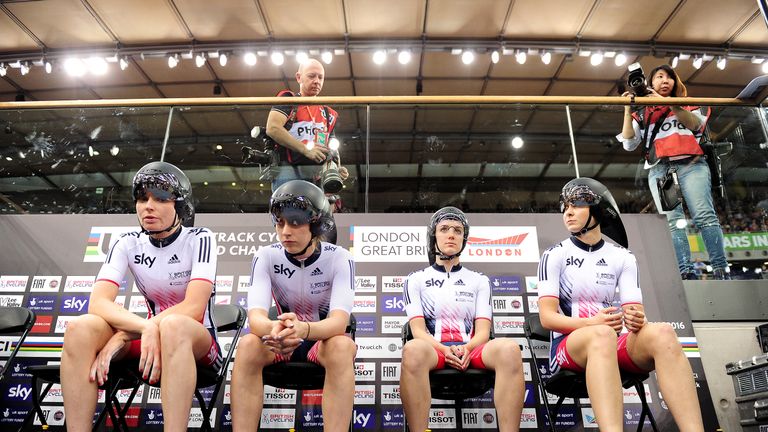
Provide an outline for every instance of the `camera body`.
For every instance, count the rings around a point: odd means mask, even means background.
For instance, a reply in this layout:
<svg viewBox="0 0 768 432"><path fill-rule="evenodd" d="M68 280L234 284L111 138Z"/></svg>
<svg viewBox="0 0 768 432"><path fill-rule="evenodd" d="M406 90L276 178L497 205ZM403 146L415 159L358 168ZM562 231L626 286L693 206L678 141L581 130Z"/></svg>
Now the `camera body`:
<svg viewBox="0 0 768 432"><path fill-rule="evenodd" d="M335 194L341 191L343 187L343 180L339 172L340 160L338 150L330 150L324 163L323 163L320 175L320 181L322 189L326 193Z"/></svg>
<svg viewBox="0 0 768 432"><path fill-rule="evenodd" d="M650 92L647 85L645 76L639 61L628 66L629 73L627 79L627 90L631 93L638 97L642 97L648 95Z"/></svg>
<svg viewBox="0 0 768 432"><path fill-rule="evenodd" d="M241 149L243 154L243 164L255 164L268 167L275 167L279 165L279 155L272 144L271 140L267 136L264 130L259 126L255 126L251 131L251 137L258 142L260 141L263 145L262 149L247 146L243 146Z"/></svg>

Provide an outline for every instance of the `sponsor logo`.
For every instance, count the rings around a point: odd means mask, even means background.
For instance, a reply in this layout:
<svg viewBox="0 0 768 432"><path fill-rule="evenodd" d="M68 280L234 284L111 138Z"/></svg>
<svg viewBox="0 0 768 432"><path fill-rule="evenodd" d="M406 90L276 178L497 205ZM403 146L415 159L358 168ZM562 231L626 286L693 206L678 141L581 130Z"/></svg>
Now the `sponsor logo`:
<svg viewBox="0 0 768 432"><path fill-rule="evenodd" d="M168 272L168 277L169 281L173 281L179 279L188 279L191 275L191 270L184 270L186 271L172 272ZM134 289L134 293L138 291L138 289ZM134 283L134 288L136 288L136 286Z"/></svg>
<svg viewBox="0 0 768 432"><path fill-rule="evenodd" d="M469 408L461 410L462 428L476 428L480 429L491 428L496 428L496 411L492 408Z"/></svg>
<svg viewBox="0 0 768 432"><path fill-rule="evenodd" d="M48 425L53 426L63 426L65 417L64 412L62 406L41 406L41 409ZM41 425L39 418L35 415L34 425L38 426Z"/></svg>
<svg viewBox="0 0 768 432"><path fill-rule="evenodd" d="M361 428L366 429L375 427L375 423L374 414L375 412L374 408L364 407L356 407L353 412L353 428Z"/></svg>
<svg viewBox="0 0 768 432"><path fill-rule="evenodd" d="M353 304L353 313L376 313L376 303L377 301L376 296L355 296Z"/></svg>
<svg viewBox="0 0 768 432"><path fill-rule="evenodd" d="M199 428L202 426L204 419L201 409L197 407L193 407L190 412L188 423L188 428ZM209 420L210 428L214 428L214 422L216 415L217 408L213 408Z"/></svg>
<svg viewBox="0 0 768 432"><path fill-rule="evenodd" d="M683 351L688 358L700 358L700 353L698 343L696 337L677 337L682 347Z"/></svg>
<svg viewBox="0 0 768 432"><path fill-rule="evenodd" d="M355 388L354 405L374 405L376 402L376 385L356 385Z"/></svg>
<svg viewBox="0 0 768 432"><path fill-rule="evenodd" d="M92 290L95 279L95 276L67 276L64 287L64 292L91 292Z"/></svg>
<svg viewBox="0 0 768 432"><path fill-rule="evenodd" d="M470 235L467 240L467 246L465 251L462 255L462 262L538 262L539 256L538 241L536 227L532 226L486 226L484 227L473 227Z"/></svg>
<svg viewBox="0 0 768 432"><path fill-rule="evenodd" d="M295 425L295 410L292 408L264 408L262 412L260 424L262 428L269 429L284 429L293 428Z"/></svg>
<svg viewBox="0 0 768 432"><path fill-rule="evenodd" d="M61 280L61 276L34 276L30 289L31 292L58 292L59 290Z"/></svg>
<svg viewBox="0 0 768 432"><path fill-rule="evenodd" d="M67 295L62 298L60 309L60 313L66 313L81 314L87 312L88 309L89 297L84 295Z"/></svg>
<svg viewBox="0 0 768 432"><path fill-rule="evenodd" d="M288 389L276 388L265 384L264 389L264 403L267 404L290 405L295 405L297 396L297 391ZM225 402L225 404L229 402Z"/></svg>
<svg viewBox="0 0 768 432"><path fill-rule="evenodd" d="M536 399L535 395L534 386L532 382L525 382L525 386L524 407L536 407Z"/></svg>
<svg viewBox="0 0 768 432"><path fill-rule="evenodd" d="M444 280L434 279L430 279L425 282L425 287L429 288L430 287L436 286L437 287L442 287Z"/></svg>
<svg viewBox="0 0 768 432"><path fill-rule="evenodd" d="M318 267L317 266L310 274L310 276L319 276L323 275L323 274L322 270Z"/></svg>
<svg viewBox="0 0 768 432"><path fill-rule="evenodd" d="M357 324L356 330L358 335L365 334L374 334L377 332L376 325L376 320L375 316L364 316L356 314L356 318Z"/></svg>
<svg viewBox="0 0 768 432"><path fill-rule="evenodd" d="M227 305L231 303L231 296L229 295L218 295L218 293L215 297L215 304L220 305Z"/></svg>
<svg viewBox="0 0 768 432"><path fill-rule="evenodd" d="M528 307L528 312L531 313L537 313L539 312L538 301L538 297L534 297L531 296L527 297Z"/></svg>
<svg viewBox="0 0 768 432"><path fill-rule="evenodd" d="M402 327L407 320L407 316L383 316L381 319L381 334L401 334Z"/></svg>
<svg viewBox="0 0 768 432"><path fill-rule="evenodd" d="M30 276L0 276L0 292L22 292L26 290L27 283Z"/></svg>
<svg viewBox="0 0 768 432"><path fill-rule="evenodd" d="M248 275L242 275L238 277L238 287L237 291L240 292L247 292L251 285L250 282L250 276Z"/></svg>
<svg viewBox="0 0 768 432"><path fill-rule="evenodd" d="M596 264L598 266L606 266L608 265L605 260L601 258Z"/></svg>
<svg viewBox="0 0 768 432"><path fill-rule="evenodd" d="M392 313L397 312L401 312L404 310L405 304L402 296L393 296L389 295L382 297L383 303L383 312L388 312Z"/></svg>
<svg viewBox="0 0 768 432"><path fill-rule="evenodd" d="M400 337L357 337L356 342L358 347L357 356L358 359L371 358L400 358L401 356L402 342Z"/></svg>
<svg viewBox="0 0 768 432"><path fill-rule="evenodd" d="M35 312L51 312L54 310L54 306L57 298L56 296L31 295L28 299L26 307Z"/></svg>
<svg viewBox="0 0 768 432"><path fill-rule="evenodd" d="M634 386L628 389L623 389L623 397L624 403L635 403L640 404L642 402L637 391ZM646 400L649 404L652 403L652 397L649 386L648 384L643 384Z"/></svg>
<svg viewBox="0 0 768 432"><path fill-rule="evenodd" d="M400 392L400 385L388 385L384 384L380 386L381 396L381 404L401 405Z"/></svg>
<svg viewBox="0 0 768 432"><path fill-rule="evenodd" d="M135 232L136 227L92 227L87 242L83 262L104 262L112 244L123 235L130 232Z"/></svg>
<svg viewBox="0 0 768 432"><path fill-rule="evenodd" d="M163 425L163 413L161 409L150 409L145 411L144 418L144 424L148 426L156 426Z"/></svg>
<svg viewBox="0 0 768 432"><path fill-rule="evenodd" d="M492 290L494 294L520 293L523 291L521 278L517 276L490 276L489 279Z"/></svg>
<svg viewBox="0 0 768 432"><path fill-rule="evenodd" d="M499 317L493 317L494 327L494 331L498 334L523 334L524 317L508 316L503 316Z"/></svg>
<svg viewBox="0 0 768 432"><path fill-rule="evenodd" d="M273 273L286 276L290 279L292 277L296 270L292 270L288 267L281 264L279 265L273 265Z"/></svg>
<svg viewBox="0 0 768 432"><path fill-rule="evenodd" d="M402 292L404 288L406 280L406 277L402 276L382 276L382 292Z"/></svg>
<svg viewBox="0 0 768 432"><path fill-rule="evenodd" d="M2 295L0 298L0 306L7 307L21 307L24 299L24 295Z"/></svg>
<svg viewBox="0 0 768 432"><path fill-rule="evenodd" d="M525 278L526 288L526 292L531 293L538 293L538 278L534 276L526 276Z"/></svg>
<svg viewBox="0 0 768 432"><path fill-rule="evenodd" d="M302 397L301 401L302 405L322 405L322 395L323 397L322 389L319 390L308 390L302 392Z"/></svg>
<svg viewBox="0 0 768 432"><path fill-rule="evenodd" d="M538 427L536 409L534 408L523 408L521 415L521 421L520 425L521 429L535 429Z"/></svg>
<svg viewBox="0 0 768 432"><path fill-rule="evenodd" d="M37 315L36 320L30 332L32 333L39 334L49 333L51 329L53 316L49 315Z"/></svg>
<svg viewBox="0 0 768 432"><path fill-rule="evenodd" d="M382 410L381 415L381 428L402 428L404 425L404 416L402 408L395 408L391 409L386 409Z"/></svg>
<svg viewBox="0 0 768 432"><path fill-rule="evenodd" d="M462 279L460 279L458 280L454 283L454 286L466 286Z"/></svg>
<svg viewBox="0 0 768 432"><path fill-rule="evenodd" d="M180 261L177 255L175 254L168 260L167 264L176 264L180 263Z"/></svg>
<svg viewBox="0 0 768 432"><path fill-rule="evenodd" d="M368 362L355 362L355 381L375 381L375 364ZM375 394L374 397L375 400Z"/></svg>
<svg viewBox="0 0 768 432"><path fill-rule="evenodd" d="M217 276L215 280L215 287L217 292L232 292L233 288L234 280L234 276Z"/></svg>
<svg viewBox="0 0 768 432"><path fill-rule="evenodd" d="M590 407L581 409L582 413L582 422L584 428L599 428L594 413L593 408ZM625 423L626 425L626 420Z"/></svg>
<svg viewBox="0 0 768 432"><path fill-rule="evenodd" d="M428 419L430 429L456 429L456 414L455 409L439 408L431 408Z"/></svg>
<svg viewBox="0 0 768 432"><path fill-rule="evenodd" d="M55 333L63 333L65 332L69 322L73 320L78 317L72 316L58 316L55 328Z"/></svg>
<svg viewBox="0 0 768 432"><path fill-rule="evenodd" d="M522 296L500 296L498 297L494 297L492 302L493 308L493 313L522 313L525 311L523 309Z"/></svg>
<svg viewBox="0 0 768 432"><path fill-rule="evenodd" d="M579 269L581 267L584 261L584 259L582 259L571 256L572 257L567 258L566 261L566 266L576 265Z"/></svg>
<svg viewBox="0 0 768 432"><path fill-rule="evenodd" d="M151 268L156 260L156 257L152 257L143 253L140 255L134 255L134 259L133 263L136 264L141 265L145 265Z"/></svg>
<svg viewBox="0 0 768 432"><path fill-rule="evenodd" d="M129 304L128 311L135 313L147 313L149 309L148 308L146 303L146 299L142 296L132 296Z"/></svg>
<svg viewBox="0 0 768 432"><path fill-rule="evenodd" d="M315 427L322 426L324 422L323 421L322 410L315 408L310 408L304 410L301 416L301 424L303 428L311 427Z"/></svg>
<svg viewBox="0 0 768 432"><path fill-rule="evenodd" d="M401 363L397 362L383 362L380 366L380 373L381 381L399 381L400 377L400 373Z"/></svg>
<svg viewBox="0 0 768 432"><path fill-rule="evenodd" d="M577 416L581 416L581 412L577 413L575 406L561 406L561 408L557 415L555 423L555 427L561 427L565 428L574 427L578 423ZM544 421L544 426L548 427L550 422L545 409L541 406L539 413L543 417Z"/></svg>
<svg viewBox="0 0 768 432"><path fill-rule="evenodd" d="M31 386L21 384L17 384L8 388L7 395L8 400L15 401L27 401L32 391Z"/></svg>
<svg viewBox="0 0 768 432"><path fill-rule="evenodd" d="M376 292L377 288L377 276L355 276L355 292Z"/></svg>

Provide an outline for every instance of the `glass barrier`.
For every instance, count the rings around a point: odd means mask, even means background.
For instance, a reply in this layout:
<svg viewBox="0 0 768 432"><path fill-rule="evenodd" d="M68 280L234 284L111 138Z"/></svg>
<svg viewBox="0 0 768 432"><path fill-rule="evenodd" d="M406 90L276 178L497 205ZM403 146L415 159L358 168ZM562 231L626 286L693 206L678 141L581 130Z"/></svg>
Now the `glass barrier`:
<svg viewBox="0 0 768 432"><path fill-rule="evenodd" d="M339 117L336 129L341 163L350 173L336 199L336 212L430 212L448 204L472 213L555 212L561 186L576 175L594 177L609 186L623 213L656 212L640 150L626 151L615 137L621 130L624 106L588 104L356 104L333 105ZM276 170L247 158L248 149L263 149L262 136L271 106L247 105L100 108L0 109L0 214L41 213L131 213L135 209L130 193L132 175L145 163L162 158L184 169L192 182L198 213L266 212ZM719 156L723 182L722 193L715 193L715 207L726 238L726 250L734 275L757 278L768 263L768 111L765 107L713 106L707 129L715 153ZM686 228L695 260L709 261L699 231L689 218ZM309 178L318 173L302 169Z"/></svg>

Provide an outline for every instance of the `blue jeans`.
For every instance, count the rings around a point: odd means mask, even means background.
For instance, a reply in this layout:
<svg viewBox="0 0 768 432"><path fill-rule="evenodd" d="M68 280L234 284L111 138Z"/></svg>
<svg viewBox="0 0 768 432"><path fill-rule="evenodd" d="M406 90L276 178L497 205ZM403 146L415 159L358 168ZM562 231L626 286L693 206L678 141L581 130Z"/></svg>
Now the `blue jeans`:
<svg viewBox="0 0 768 432"><path fill-rule="evenodd" d="M678 178L685 203L697 228L700 230L712 267L716 269L725 269L727 265L724 249L723 232L714 208L711 190L711 176L709 168L704 158L700 157L693 163L688 160L681 162L661 162L650 168L648 175L650 189L657 209L667 217L680 272L682 274L693 272L693 267L691 260L690 247L685 228L677 228L677 220L686 220L682 204L667 212L661 211L661 204L657 187L657 179L663 177L671 166L676 167Z"/></svg>
<svg viewBox="0 0 768 432"><path fill-rule="evenodd" d="M274 177L272 181L271 188L273 192L281 185L289 181L298 179L307 181L311 183L316 183L315 181L316 173L320 168L320 166L306 166L284 165L280 165L275 168ZM309 175L309 171L315 173L315 174Z"/></svg>

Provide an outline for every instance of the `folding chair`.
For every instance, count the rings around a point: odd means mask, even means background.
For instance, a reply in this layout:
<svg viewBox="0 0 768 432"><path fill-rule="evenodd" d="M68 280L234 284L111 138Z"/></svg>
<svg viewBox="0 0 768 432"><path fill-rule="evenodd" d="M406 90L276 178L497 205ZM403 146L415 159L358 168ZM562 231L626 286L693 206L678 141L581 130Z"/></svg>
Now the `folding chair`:
<svg viewBox="0 0 768 432"><path fill-rule="evenodd" d="M525 319L524 328L525 335L534 363L534 368L537 381L549 420L549 427L551 432L556 432L555 426L557 415L563 402L567 398L573 398L577 407L580 408L579 399L588 397L585 374L568 370L562 368L548 379L543 380L537 366L537 360L531 340L550 342L550 332L541 325L539 314L531 314ZM646 374L634 374L621 371L622 388L635 388L641 401L642 407L638 425L637 432L641 432L647 415L654 431L659 432L656 422L647 402L643 382L650 376ZM551 409L547 397L548 393L559 397L554 410Z"/></svg>
<svg viewBox="0 0 768 432"><path fill-rule="evenodd" d="M235 331L230 348L218 373L207 367L198 367L195 392L195 396L199 404L203 418L201 431L212 431L210 424L210 417L225 379L228 367L230 363L242 330L246 323L247 315L246 309L238 305L213 305L213 316L217 334L221 337L221 332ZM137 380L136 390L143 383L156 387L160 387L160 383L151 384L141 376L138 370L138 360L132 359L128 370ZM200 390L214 385L210 400L207 404ZM132 402L135 391L125 404L126 411Z"/></svg>
<svg viewBox="0 0 768 432"><path fill-rule="evenodd" d="M32 328L36 320L36 316L34 312L24 307L0 307L0 334L11 334L22 333L15 345L5 364L0 371L0 383L4 380L6 371L10 368L19 350Z"/></svg>
<svg viewBox="0 0 768 432"><path fill-rule="evenodd" d="M495 385L495 371L469 368L463 371L447 367L443 369L430 371L429 378L432 398L448 400L453 400L457 421L457 430L462 430L460 410L462 400L483 395ZM403 346L414 337L408 321L403 325L401 334ZM404 431L409 431L406 419L404 419ZM491 330L490 340L494 338L493 328Z"/></svg>
<svg viewBox="0 0 768 432"><path fill-rule="evenodd" d="M274 387L293 390L297 390L297 400L301 400L301 394L303 390L315 390L324 388L325 374L325 368L309 361L291 361L273 364L265 367L262 374L264 384ZM356 319L353 314L350 314L349 321L345 333L350 334L352 339L355 340L356 324ZM270 310L268 315L270 319L274 320L278 317L277 308L273 306ZM350 432L352 431L354 418L349 427Z"/></svg>

